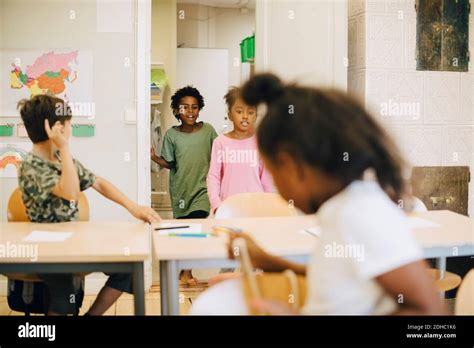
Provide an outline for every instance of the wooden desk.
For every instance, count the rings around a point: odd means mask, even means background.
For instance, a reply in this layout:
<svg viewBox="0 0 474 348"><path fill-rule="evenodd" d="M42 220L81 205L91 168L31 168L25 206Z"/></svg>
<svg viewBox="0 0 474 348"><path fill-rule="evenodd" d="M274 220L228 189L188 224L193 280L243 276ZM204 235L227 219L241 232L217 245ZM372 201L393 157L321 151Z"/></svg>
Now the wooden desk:
<svg viewBox="0 0 474 348"><path fill-rule="evenodd" d="M159 260L160 268L160 286L162 315L177 315L179 311L178 301L179 285L178 273L180 269L212 268L216 267L231 268L238 267L237 261L227 259L227 236L221 235L217 237L201 238L168 237L160 235L155 231L153 235L153 247L154 257ZM292 217L252 218L226 219L214 219L166 220L162 222L179 223L202 223L204 232L211 232L212 226L219 225L241 228L253 236L256 241L268 251L274 254L286 257L297 262L305 262L307 257L313 250L317 239L309 234L296 232L302 229L315 226L316 222L314 216L296 216Z"/></svg>
<svg viewBox="0 0 474 348"><path fill-rule="evenodd" d="M39 223L15 222L13 223L0 223L0 246L14 248L20 246L33 246L37 248L37 259L31 258L32 253L14 256L12 252L1 258L0 263L0 273L75 273L102 272L131 273L133 280L133 289L135 304L135 315L145 315L144 284L144 261L149 259L150 253L150 225L143 223L121 222L79 222L57 223ZM24 242L23 240L32 230L73 232L72 236L63 242L42 242L38 243Z"/></svg>
<svg viewBox="0 0 474 348"><path fill-rule="evenodd" d="M153 234L153 256L160 262L160 281L162 314L169 315L177 315L179 311L178 295L179 291L179 282L178 275L180 269L226 267L238 267L236 262L227 258L227 240L226 236L203 238L187 238L160 236L156 230ZM319 238L298 231L302 229L317 226L317 221L314 216L296 216L296 217L220 219L167 220L163 222L181 223L203 223L203 232L210 231L213 225L223 225L242 228L255 238L258 243L269 252L286 258L296 262L306 263ZM462 215L447 211L431 211L412 215L437 223L441 227L433 228L422 228L413 230L414 236L424 251L426 258L437 258L444 260L448 257L474 255L474 229L473 220ZM443 260L439 261L441 268Z"/></svg>

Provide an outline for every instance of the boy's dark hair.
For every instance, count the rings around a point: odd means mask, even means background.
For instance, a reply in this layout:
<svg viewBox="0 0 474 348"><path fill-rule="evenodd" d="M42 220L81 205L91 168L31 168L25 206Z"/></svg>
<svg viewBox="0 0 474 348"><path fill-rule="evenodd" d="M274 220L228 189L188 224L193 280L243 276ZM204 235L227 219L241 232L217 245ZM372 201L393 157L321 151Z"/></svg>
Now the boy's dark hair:
<svg viewBox="0 0 474 348"><path fill-rule="evenodd" d="M18 102L17 109L19 109L21 116L23 122L29 137L33 143L37 143L45 141L49 139L45 129L45 124L44 120L48 118L51 128L58 120L62 125L66 120L70 120L72 117L71 109L65 101L56 97L45 95L38 95L28 99L23 99Z"/></svg>
<svg viewBox="0 0 474 348"><path fill-rule="evenodd" d="M199 110L201 110L205 105L203 96L200 94L199 90L192 86L186 86L176 91L174 95L171 98L171 107L173 111L174 116L179 120L180 120L179 115L179 106L181 102L181 98L189 96L196 98L198 105Z"/></svg>
<svg viewBox="0 0 474 348"><path fill-rule="evenodd" d="M240 88L233 86L234 87L230 87L228 91L224 97L224 99L227 105L229 113L236 101L239 97L241 93L241 92Z"/></svg>
<svg viewBox="0 0 474 348"><path fill-rule="evenodd" d="M380 186L396 204L405 195L405 182L402 174L404 162L392 140L378 123L373 119L359 102L342 92L335 90L303 87L292 84L287 85L282 83L279 78L271 74L262 74L254 77L245 84L242 90L242 98L250 105L257 105L262 102L267 105L267 112L259 127L257 135L260 151L269 159L275 161L277 152L284 150L304 162L326 173L337 177L345 186L356 180L361 179L366 169L373 168Z"/></svg>

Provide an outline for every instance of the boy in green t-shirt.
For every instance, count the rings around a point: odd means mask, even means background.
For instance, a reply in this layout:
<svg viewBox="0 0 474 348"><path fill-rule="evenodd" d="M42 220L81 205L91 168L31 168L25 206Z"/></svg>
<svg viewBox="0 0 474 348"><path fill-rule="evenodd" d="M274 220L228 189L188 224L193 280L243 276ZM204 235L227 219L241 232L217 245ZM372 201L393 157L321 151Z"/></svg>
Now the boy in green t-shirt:
<svg viewBox="0 0 474 348"><path fill-rule="evenodd" d="M152 147L151 152L151 159L161 166L170 169L170 178L169 183L172 206L174 217L180 219L205 218L209 215L210 207L206 181L210 163L212 144L217 135L212 125L204 122L197 122L200 110L204 107L204 99L198 90L190 85L178 90L172 97L171 107L176 118L182 124L170 128L165 134L161 153L161 157L156 155ZM181 276L190 284L197 282L192 278L190 271L184 271Z"/></svg>
<svg viewBox="0 0 474 348"><path fill-rule="evenodd" d="M84 167L81 163L72 157L69 148L71 110L63 100L55 97L44 95L38 95L28 100L23 100L18 103L20 113L29 137L33 143L32 150L21 163L19 171L19 185L30 221L42 223L66 222L77 220L78 214L77 201L80 192L92 187L107 198L123 206L136 218L149 222L156 222L161 219L154 210L148 207L140 206L131 200L105 179L95 175ZM74 274L40 274L39 277L45 282L50 294L50 299L48 311L48 315L66 315L74 309L69 297L74 293ZM131 293L131 276L127 274L110 274L107 282L100 292L95 302L89 310L88 315L101 315L117 300L124 291Z"/></svg>

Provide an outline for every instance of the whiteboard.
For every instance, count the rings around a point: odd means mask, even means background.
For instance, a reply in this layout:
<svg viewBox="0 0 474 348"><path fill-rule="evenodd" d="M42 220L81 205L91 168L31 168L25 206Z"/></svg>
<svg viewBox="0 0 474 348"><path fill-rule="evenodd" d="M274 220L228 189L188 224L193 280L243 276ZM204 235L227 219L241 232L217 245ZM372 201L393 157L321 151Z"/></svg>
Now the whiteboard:
<svg viewBox="0 0 474 348"><path fill-rule="evenodd" d="M230 126L230 122L226 123L225 118L227 115L227 107L223 98L229 89L228 53L227 49L187 48L177 48L177 89L181 88L187 85L191 85L198 89L204 98L205 105L200 113L199 120L212 124L219 135L226 130L225 126Z"/></svg>

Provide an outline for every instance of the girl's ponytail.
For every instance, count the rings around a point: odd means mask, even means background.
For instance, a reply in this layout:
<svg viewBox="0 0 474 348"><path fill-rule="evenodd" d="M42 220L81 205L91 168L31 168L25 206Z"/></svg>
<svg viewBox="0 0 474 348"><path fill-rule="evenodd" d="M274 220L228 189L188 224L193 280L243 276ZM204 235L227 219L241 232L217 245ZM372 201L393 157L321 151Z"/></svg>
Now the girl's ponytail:
<svg viewBox="0 0 474 348"><path fill-rule="evenodd" d="M274 100L284 93L284 86L279 78L272 74L260 74L250 80L243 86L242 91L242 97L246 103L250 105L255 106L261 103L268 103Z"/></svg>

